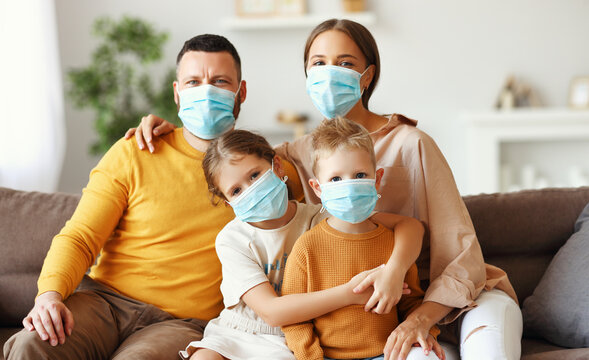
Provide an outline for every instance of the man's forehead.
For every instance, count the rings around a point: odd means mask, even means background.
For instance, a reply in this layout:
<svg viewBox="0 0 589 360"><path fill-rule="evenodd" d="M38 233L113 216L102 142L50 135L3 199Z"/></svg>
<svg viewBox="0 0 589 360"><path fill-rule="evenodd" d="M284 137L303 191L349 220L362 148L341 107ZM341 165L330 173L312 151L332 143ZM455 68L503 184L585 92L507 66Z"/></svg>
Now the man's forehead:
<svg viewBox="0 0 589 360"><path fill-rule="evenodd" d="M185 76L191 74L197 75L205 72L210 75L210 72L214 72L216 75L237 76L236 64L235 61L230 53L225 51L219 52L187 51L182 57L177 67L177 71L179 75L182 74Z"/></svg>

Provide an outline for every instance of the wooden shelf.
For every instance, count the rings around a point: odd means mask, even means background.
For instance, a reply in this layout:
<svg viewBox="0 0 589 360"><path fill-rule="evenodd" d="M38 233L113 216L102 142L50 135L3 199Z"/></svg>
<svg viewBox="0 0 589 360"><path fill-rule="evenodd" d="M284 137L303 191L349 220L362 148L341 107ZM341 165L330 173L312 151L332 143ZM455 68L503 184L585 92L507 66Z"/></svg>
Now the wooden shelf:
<svg viewBox="0 0 589 360"><path fill-rule="evenodd" d="M311 14L296 16L280 16L258 17L230 17L222 19L222 26L231 30L252 30L281 29L312 28L325 20L333 18L343 18L353 20L366 26L374 24L376 20L375 14L371 12L360 12L356 13L320 14Z"/></svg>

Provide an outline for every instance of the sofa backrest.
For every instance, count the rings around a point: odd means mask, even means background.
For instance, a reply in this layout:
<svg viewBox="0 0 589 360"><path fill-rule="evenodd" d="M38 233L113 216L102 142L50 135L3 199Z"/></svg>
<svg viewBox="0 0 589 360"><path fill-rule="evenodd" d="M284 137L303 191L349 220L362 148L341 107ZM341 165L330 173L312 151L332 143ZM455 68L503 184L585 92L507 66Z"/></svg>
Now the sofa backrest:
<svg viewBox="0 0 589 360"><path fill-rule="evenodd" d="M71 216L76 207L80 197L79 195L59 193L48 194L44 193L18 191L0 187L0 326L19 326L23 318L32 308L37 291L37 280L46 254L50 246L52 238L57 234Z"/></svg>
<svg viewBox="0 0 589 360"><path fill-rule="evenodd" d="M589 186L578 188L560 188L536 190L529 190L512 193L466 196L464 200L472 219L486 262L497 266L506 271L515 289L521 304L534 290L552 258L574 231L574 223L589 200Z"/></svg>

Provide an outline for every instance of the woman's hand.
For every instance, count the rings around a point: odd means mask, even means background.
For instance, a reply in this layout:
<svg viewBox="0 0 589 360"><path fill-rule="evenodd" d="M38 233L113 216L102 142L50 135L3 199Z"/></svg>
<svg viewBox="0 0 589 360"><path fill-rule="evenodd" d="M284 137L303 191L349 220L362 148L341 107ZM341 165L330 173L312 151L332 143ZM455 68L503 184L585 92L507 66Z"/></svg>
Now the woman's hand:
<svg viewBox="0 0 589 360"><path fill-rule="evenodd" d="M141 122L137 128L131 128L126 132L125 139L130 139L134 134L139 149L142 150L146 148L145 142L147 142L147 147L152 154L155 150L152 141L154 136L158 136L166 134L176 129L175 125L153 114L148 114L150 115L142 117Z"/></svg>
<svg viewBox="0 0 589 360"><path fill-rule="evenodd" d="M384 350L384 360L390 360L405 359L413 346L421 346L424 350L424 354L428 355L432 348L441 360L444 358L439 355L445 356L439 345L433 338L429 339L427 338L432 336L429 333L429 327L427 328L417 321L406 320L398 325L396 329L391 333L387 340Z"/></svg>
<svg viewBox="0 0 589 360"><path fill-rule="evenodd" d="M408 288L408 284L403 281L405 274L398 269L391 265L386 265L379 268L365 276L364 280L355 287L353 291L356 293L363 293L368 287L373 286L374 290L370 299L366 302L365 311L371 311L375 313L382 314L390 313L392 309L399 301L403 294L410 294L411 290Z"/></svg>

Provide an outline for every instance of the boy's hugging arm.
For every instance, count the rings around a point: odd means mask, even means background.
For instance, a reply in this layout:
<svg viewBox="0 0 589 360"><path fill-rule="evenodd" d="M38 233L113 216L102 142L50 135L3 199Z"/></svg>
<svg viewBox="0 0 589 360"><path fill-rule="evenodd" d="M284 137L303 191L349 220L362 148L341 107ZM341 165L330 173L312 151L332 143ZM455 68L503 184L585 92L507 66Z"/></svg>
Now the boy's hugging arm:
<svg viewBox="0 0 589 360"><path fill-rule="evenodd" d="M417 267L414 263L407 272L405 280L411 290L411 293L407 295L403 295L397 306L397 310L399 315L400 321L402 321L423 303L424 293L419 284L420 284ZM435 325L430 329L429 333L435 338L439 335L440 331Z"/></svg>
<svg viewBox="0 0 589 360"><path fill-rule="evenodd" d="M319 339L315 333L313 321L299 323L282 327L288 347L293 351L297 359L324 359L323 352L320 345ZM284 295L302 293L308 292L308 281L307 252L301 240L306 236L304 234L295 244L291 253L287 261L283 282L282 293Z"/></svg>

